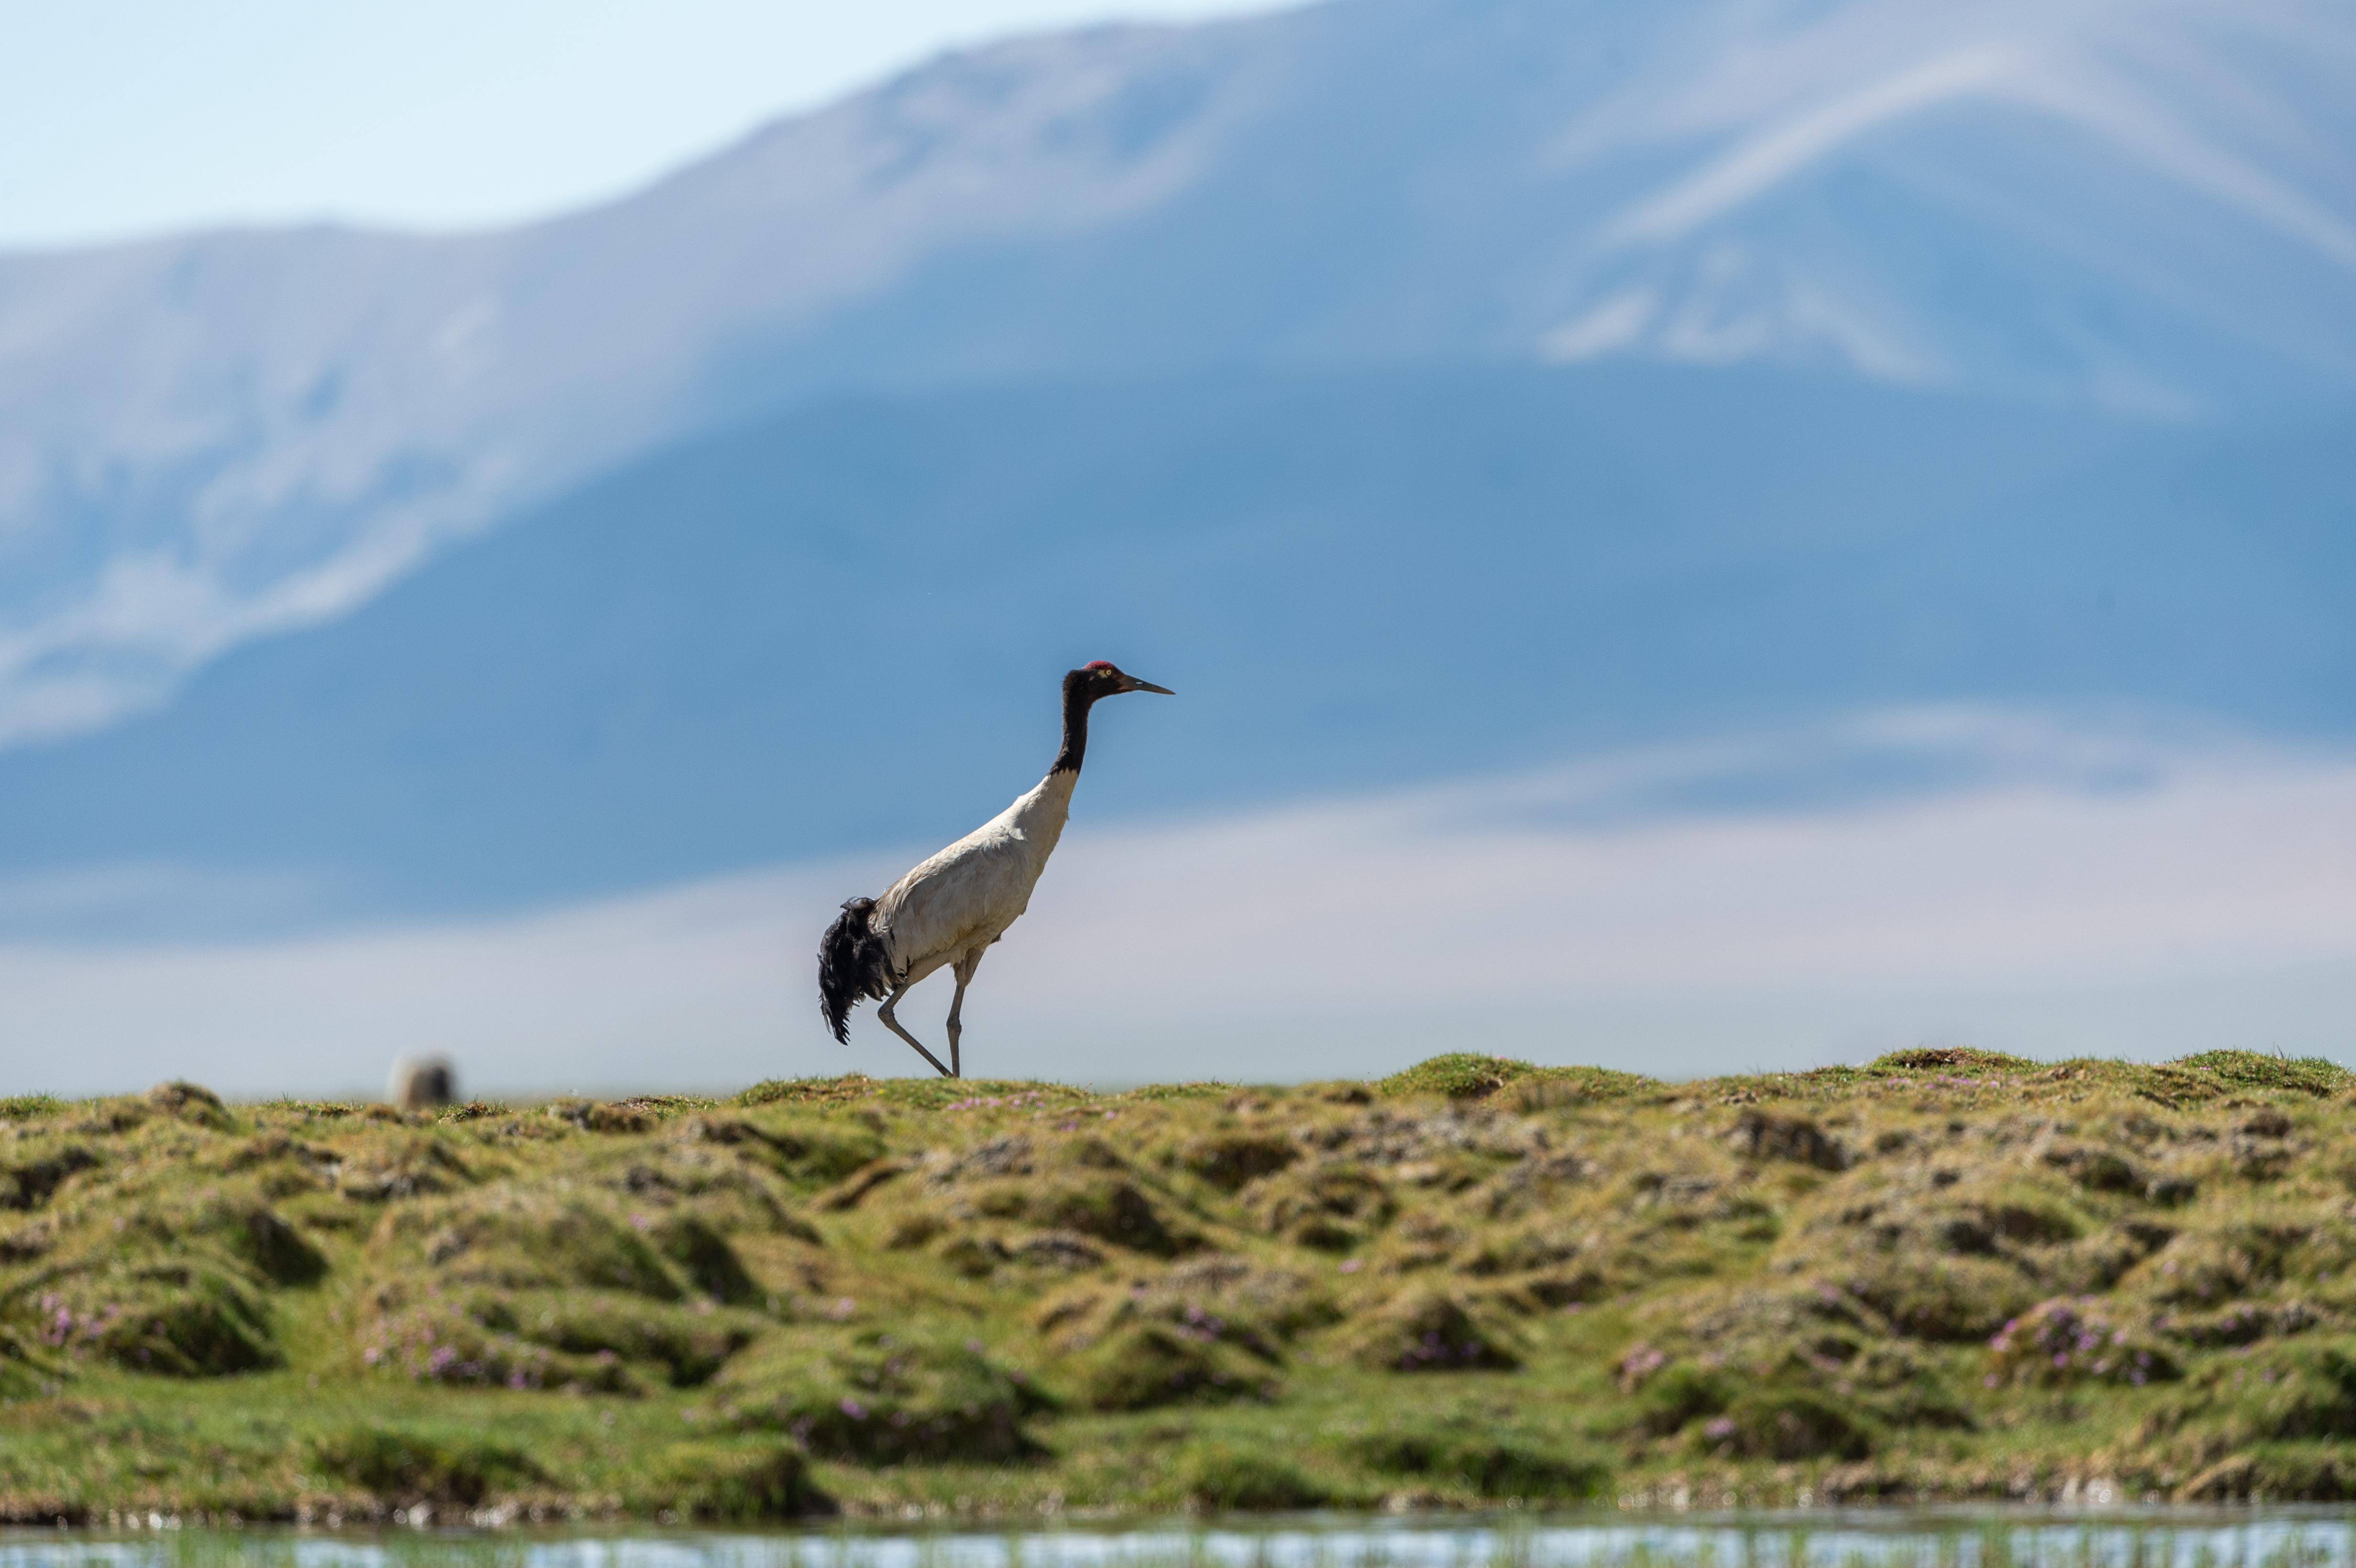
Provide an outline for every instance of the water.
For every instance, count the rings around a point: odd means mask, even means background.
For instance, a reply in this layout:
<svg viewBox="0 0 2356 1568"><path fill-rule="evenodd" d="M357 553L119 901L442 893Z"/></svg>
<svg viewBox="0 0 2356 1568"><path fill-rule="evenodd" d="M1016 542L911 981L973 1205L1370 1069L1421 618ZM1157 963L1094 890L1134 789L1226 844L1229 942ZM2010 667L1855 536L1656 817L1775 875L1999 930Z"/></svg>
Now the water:
<svg viewBox="0 0 2356 1568"><path fill-rule="evenodd" d="M169 1530L119 1535L0 1531L0 1568L2356 1568L2356 1509L2149 1509L2095 1516L2026 1510L1766 1513L1647 1519L1481 1517L1413 1520L1311 1515L1258 1523L1167 1523L1111 1527L903 1531L838 1525L764 1533L675 1531L574 1533L411 1531L328 1533Z"/></svg>

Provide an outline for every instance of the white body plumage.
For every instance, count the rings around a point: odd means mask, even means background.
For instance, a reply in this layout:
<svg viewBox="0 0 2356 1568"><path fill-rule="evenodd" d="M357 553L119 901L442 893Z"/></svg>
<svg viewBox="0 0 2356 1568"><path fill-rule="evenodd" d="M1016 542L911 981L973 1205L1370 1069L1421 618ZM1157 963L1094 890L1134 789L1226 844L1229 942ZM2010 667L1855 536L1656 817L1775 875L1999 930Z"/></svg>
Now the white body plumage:
<svg viewBox="0 0 2356 1568"><path fill-rule="evenodd" d="M945 965L969 955L975 960L1023 914L1066 822L1077 772L1058 769L988 823L913 868L878 900L871 924L884 941L894 972L901 985L913 985Z"/></svg>

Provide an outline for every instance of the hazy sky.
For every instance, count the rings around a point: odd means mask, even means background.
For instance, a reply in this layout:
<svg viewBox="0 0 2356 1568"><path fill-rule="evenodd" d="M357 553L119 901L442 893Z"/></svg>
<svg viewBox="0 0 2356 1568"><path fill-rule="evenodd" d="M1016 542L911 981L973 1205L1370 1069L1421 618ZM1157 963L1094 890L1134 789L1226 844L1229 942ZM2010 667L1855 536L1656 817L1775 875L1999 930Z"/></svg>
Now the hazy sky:
<svg viewBox="0 0 2356 1568"><path fill-rule="evenodd" d="M1268 0L0 0L0 246L54 245L220 222L343 219L437 228L491 223L589 201L639 183L781 112L816 104L946 48L1013 33L1116 17L1177 19L1268 8Z"/></svg>
<svg viewBox="0 0 2356 1568"><path fill-rule="evenodd" d="M2356 971L2356 759L2229 745L2191 750L1989 710L1891 713L1858 722L1857 733L1942 733L2020 764L1982 786L1844 809L1735 808L1662 820L1585 824L1577 805L1627 776L1707 777L1730 756L1718 743L1605 756L1535 773L1124 828L1094 827L1089 790L1029 912L984 962L965 1007L965 1062L975 1074L1116 1083L1209 1077L1263 1082L1387 1072L1442 1050L1474 1049L1675 1076L1861 1060L1902 1045L1970 1043L2045 1058L2090 1054L2159 1060L2220 1046L2346 1056ZM819 1025L809 959L815 920L848 891L881 887L929 845L828 864L773 869L516 917L232 944L66 946L0 943L0 987L9 1035L42 1048L0 1052L0 1093L118 1091L185 1075L232 1094L365 1093L401 1051L444 1049L483 1093L717 1088L775 1075L927 1071L862 1008L846 1049ZM944 973L902 1004L901 1019L937 1047L950 984ZM2106 783L2070 776L2091 755Z"/></svg>

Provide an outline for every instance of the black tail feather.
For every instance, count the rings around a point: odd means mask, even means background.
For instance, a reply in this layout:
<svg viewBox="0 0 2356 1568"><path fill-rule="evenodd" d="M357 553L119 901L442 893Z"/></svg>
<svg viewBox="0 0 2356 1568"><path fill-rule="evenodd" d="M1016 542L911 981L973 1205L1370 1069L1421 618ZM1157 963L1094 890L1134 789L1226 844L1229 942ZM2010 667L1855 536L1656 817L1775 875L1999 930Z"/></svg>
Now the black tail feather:
<svg viewBox="0 0 2356 1568"><path fill-rule="evenodd" d="M892 973L884 940L871 925L876 901L862 897L850 900L821 938L819 952L821 1014L838 1041L848 1043L848 1023L853 1008L861 997L881 999L888 995Z"/></svg>

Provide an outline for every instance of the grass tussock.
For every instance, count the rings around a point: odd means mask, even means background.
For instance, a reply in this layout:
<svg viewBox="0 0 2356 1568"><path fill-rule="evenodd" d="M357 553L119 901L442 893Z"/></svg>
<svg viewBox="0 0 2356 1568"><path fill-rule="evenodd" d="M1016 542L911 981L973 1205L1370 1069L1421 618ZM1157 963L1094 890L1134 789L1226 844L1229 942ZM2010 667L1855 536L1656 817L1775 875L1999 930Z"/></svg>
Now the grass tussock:
<svg viewBox="0 0 2356 1568"><path fill-rule="evenodd" d="M1265 1445L1223 1442L1194 1445L1181 1456L1177 1468L1185 1501L1196 1509L1223 1511L1262 1511L1296 1510L1319 1507L1333 1500L1332 1490L1283 1455Z"/></svg>
<svg viewBox="0 0 2356 1568"><path fill-rule="evenodd" d="M1493 1424L1446 1419L1414 1423L1345 1438L1340 1445L1349 1457L1387 1480L1418 1485L1470 1503L1518 1499L1562 1504L1590 1501L1612 1480L1612 1466L1597 1453L1548 1440L1497 1432Z"/></svg>
<svg viewBox="0 0 2356 1568"><path fill-rule="evenodd" d="M832 1501L812 1481L808 1455L799 1445L782 1440L755 1438L734 1443L676 1443L656 1453L629 1493L634 1511L681 1521L704 1524L774 1523L834 1511Z"/></svg>
<svg viewBox="0 0 2356 1568"><path fill-rule="evenodd" d="M815 1454L873 1466L934 1462L1003 1463L1026 1458L1040 1450L1024 1427L1024 1418L1046 1403L1022 1378L993 1361L977 1339L959 1343L939 1334L812 1328L776 1334L731 1367L715 1389L723 1419L742 1430L783 1432Z"/></svg>
<svg viewBox="0 0 2356 1568"><path fill-rule="evenodd" d="M320 1474L351 1485L389 1504L403 1508L419 1503L477 1504L497 1488L543 1478L537 1467L516 1447L479 1435L372 1425L359 1425L315 1437L307 1446L312 1466Z"/></svg>
<svg viewBox="0 0 2356 1568"><path fill-rule="evenodd" d="M2356 1082L2334 1064L2222 1051L2158 1066L1922 1049L1855 1066L1681 1083L1474 1055L1446 1056L1372 1084L1171 1085L1111 1095L1044 1084L830 1079L771 1082L723 1103L670 1096L420 1112L305 1102L235 1105L186 1083L102 1100L0 1100L0 1520L101 1520L126 1509L262 1519L648 1517L720 1522L929 1509L1248 1509L1708 1498L1732 1501L2049 1495L2097 1477L2132 1498L2343 1499L2356 1480Z"/></svg>

